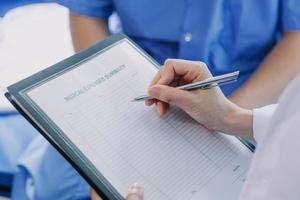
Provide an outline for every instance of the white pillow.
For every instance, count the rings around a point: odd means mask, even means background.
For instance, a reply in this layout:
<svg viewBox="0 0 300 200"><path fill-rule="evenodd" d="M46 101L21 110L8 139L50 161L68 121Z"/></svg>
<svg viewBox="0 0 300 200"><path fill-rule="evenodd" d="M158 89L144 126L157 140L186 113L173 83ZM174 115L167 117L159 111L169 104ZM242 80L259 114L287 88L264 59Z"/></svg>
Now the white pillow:
<svg viewBox="0 0 300 200"><path fill-rule="evenodd" d="M13 109L3 95L6 87L11 84L26 77L67 57L73 54L73 50L71 40L69 29L68 10L60 5L53 3L46 3L42 4L35 4L14 9L7 13L0 22L0 112L11 110Z"/></svg>

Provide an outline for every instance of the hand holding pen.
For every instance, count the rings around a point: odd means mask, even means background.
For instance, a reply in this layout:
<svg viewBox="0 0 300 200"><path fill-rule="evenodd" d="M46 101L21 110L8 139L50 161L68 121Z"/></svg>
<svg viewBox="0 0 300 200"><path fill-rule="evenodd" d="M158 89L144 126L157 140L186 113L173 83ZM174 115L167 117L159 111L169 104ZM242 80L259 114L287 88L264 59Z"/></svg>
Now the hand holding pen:
<svg viewBox="0 0 300 200"><path fill-rule="evenodd" d="M239 73L239 71L235 71L235 72L230 73L213 77L205 79L206 80L199 81L176 87L178 89L180 89L190 91L200 89L209 89L213 87L231 83L235 82L237 80ZM132 101L136 102L149 100L154 99L154 98L148 95L143 95L135 98Z"/></svg>
<svg viewBox="0 0 300 200"><path fill-rule="evenodd" d="M169 59L154 77L149 87L149 96L144 95L135 99L134 101L141 101L146 100L146 105L148 106L155 105L160 116L162 116L168 111L170 103L180 108L198 122L211 130L231 133L244 134L251 137L251 134L246 127L240 127L235 130L231 130L233 122L240 120L240 116L252 117L251 113L247 110L241 108L228 100L224 95L219 87L214 87L222 84L229 83L236 80L239 72L236 72L216 77L213 78L205 63L190 61L173 59Z"/></svg>

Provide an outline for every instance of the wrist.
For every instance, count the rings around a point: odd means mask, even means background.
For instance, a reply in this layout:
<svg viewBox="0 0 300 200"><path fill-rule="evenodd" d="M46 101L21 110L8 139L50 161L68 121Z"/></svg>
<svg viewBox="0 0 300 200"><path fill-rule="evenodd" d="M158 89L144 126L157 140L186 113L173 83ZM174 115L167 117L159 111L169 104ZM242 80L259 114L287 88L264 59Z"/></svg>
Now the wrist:
<svg viewBox="0 0 300 200"><path fill-rule="evenodd" d="M222 131L225 133L245 138L253 139L253 114L252 110L245 109L238 106L230 102L230 105L224 117L223 122L223 126Z"/></svg>

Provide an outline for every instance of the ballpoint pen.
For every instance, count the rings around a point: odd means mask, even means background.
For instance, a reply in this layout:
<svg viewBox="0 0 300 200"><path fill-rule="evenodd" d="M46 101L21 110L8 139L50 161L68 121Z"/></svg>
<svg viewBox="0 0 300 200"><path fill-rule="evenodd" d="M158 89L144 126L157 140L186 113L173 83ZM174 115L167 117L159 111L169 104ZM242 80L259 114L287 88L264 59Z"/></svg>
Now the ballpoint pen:
<svg viewBox="0 0 300 200"><path fill-rule="evenodd" d="M236 81L239 75L239 71L235 71L235 72L230 73L213 77L200 81L193 83L188 84L177 87L176 88L189 91L193 90L202 89L209 89L213 87L222 85L232 83ZM151 96L146 95L142 95L137 97L132 100L134 102L138 102L153 99Z"/></svg>

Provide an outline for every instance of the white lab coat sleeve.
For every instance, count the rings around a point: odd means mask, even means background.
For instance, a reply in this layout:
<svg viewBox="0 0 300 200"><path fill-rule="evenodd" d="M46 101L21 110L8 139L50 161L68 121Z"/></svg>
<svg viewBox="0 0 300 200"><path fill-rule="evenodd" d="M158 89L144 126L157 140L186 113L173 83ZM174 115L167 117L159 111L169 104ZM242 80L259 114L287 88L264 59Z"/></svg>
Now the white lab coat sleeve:
<svg viewBox="0 0 300 200"><path fill-rule="evenodd" d="M277 104L273 104L267 106L255 109L253 109L253 132L254 138L258 144L262 137L263 139L263 136L266 132L266 128L267 128L271 118L277 108Z"/></svg>

